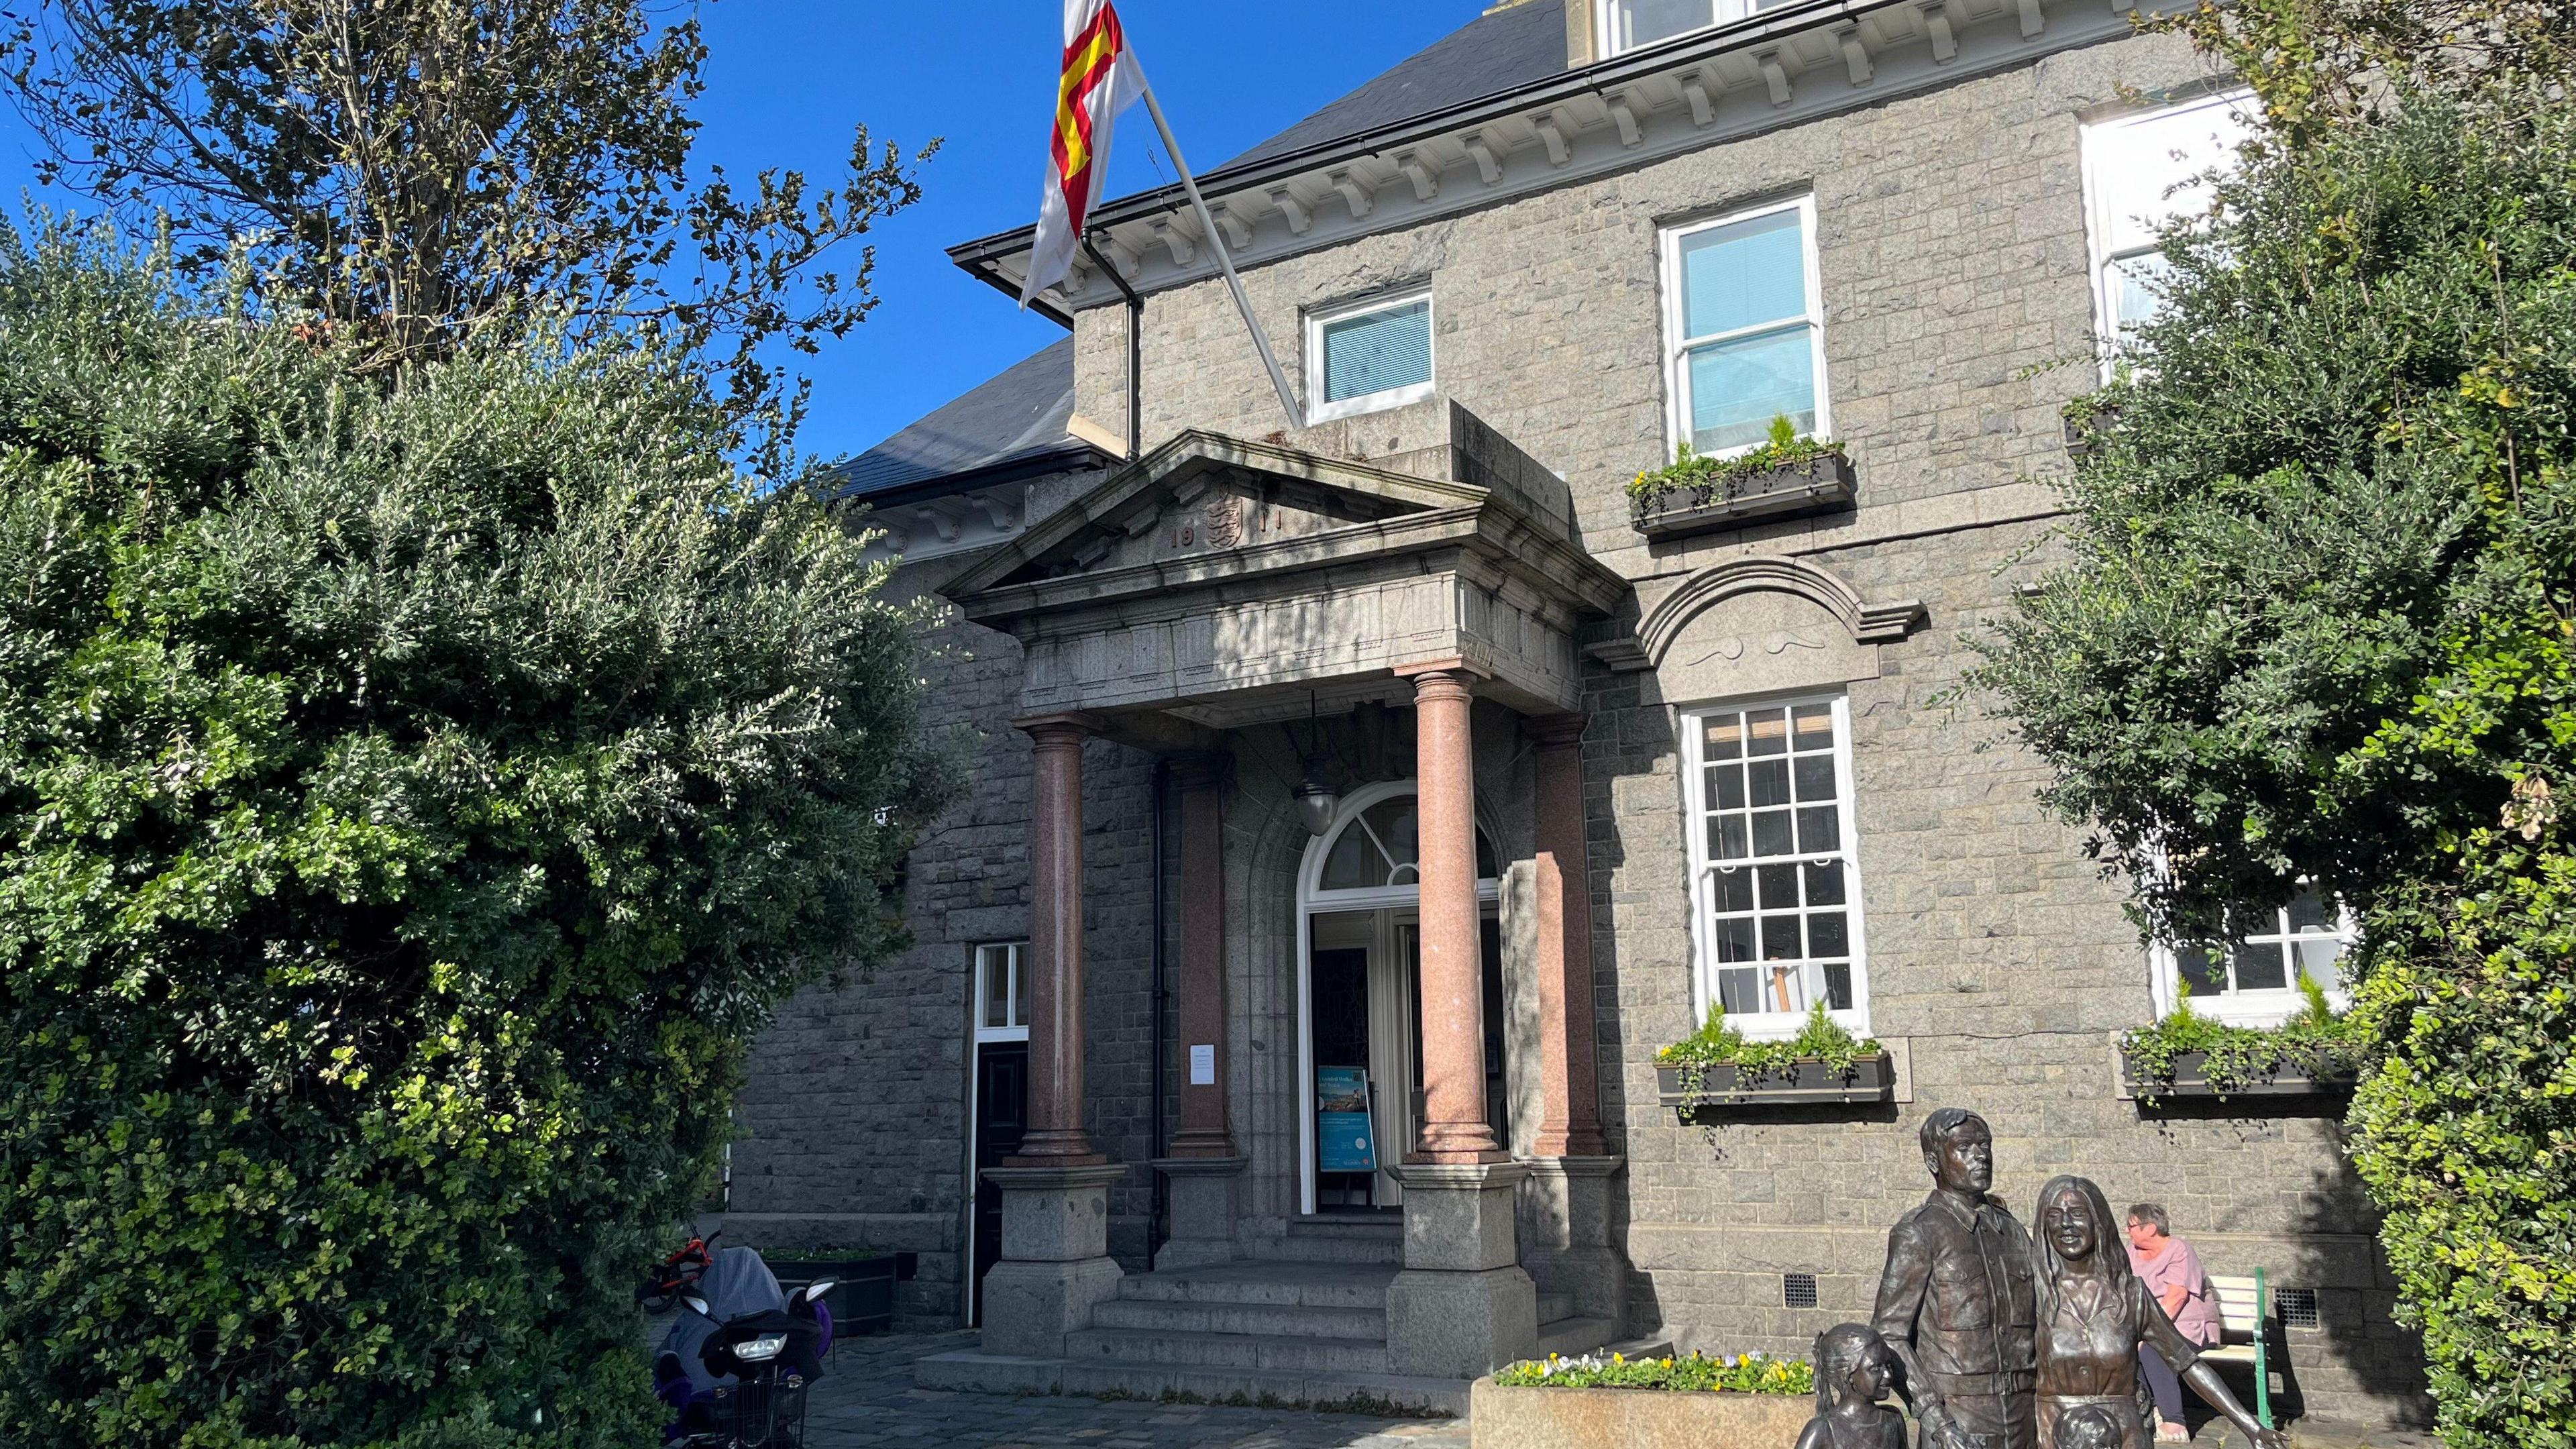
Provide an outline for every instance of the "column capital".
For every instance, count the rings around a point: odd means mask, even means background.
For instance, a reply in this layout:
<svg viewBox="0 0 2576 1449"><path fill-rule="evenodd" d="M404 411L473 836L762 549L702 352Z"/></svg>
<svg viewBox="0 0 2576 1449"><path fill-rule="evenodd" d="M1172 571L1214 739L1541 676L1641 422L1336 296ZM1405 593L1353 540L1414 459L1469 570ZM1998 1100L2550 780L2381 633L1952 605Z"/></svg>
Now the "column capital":
<svg viewBox="0 0 2576 1449"><path fill-rule="evenodd" d="M1428 675L1451 675L1463 679L1490 677L1490 671L1470 663L1464 656L1453 655L1407 662L1393 666L1390 671L1395 677L1416 679Z"/></svg>
<svg viewBox="0 0 2576 1449"><path fill-rule="evenodd" d="M1029 735L1040 744L1057 743L1069 740L1076 742L1100 733L1100 722L1093 716L1080 712L1059 712L1014 718L1011 722L1013 727Z"/></svg>
<svg viewBox="0 0 2576 1449"><path fill-rule="evenodd" d="M1578 712L1527 717L1521 722L1524 733L1541 749L1555 749L1578 745L1588 723L1588 715Z"/></svg>

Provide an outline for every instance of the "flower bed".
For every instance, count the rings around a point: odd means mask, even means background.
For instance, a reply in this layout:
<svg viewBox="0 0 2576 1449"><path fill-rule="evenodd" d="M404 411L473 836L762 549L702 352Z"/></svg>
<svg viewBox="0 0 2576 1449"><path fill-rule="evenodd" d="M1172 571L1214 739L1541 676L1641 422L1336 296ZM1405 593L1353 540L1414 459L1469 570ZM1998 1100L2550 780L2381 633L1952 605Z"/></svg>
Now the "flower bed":
<svg viewBox="0 0 2576 1449"><path fill-rule="evenodd" d="M1812 1368L1803 1361L1771 1359L1758 1355L1714 1359L1696 1355L1628 1361L1618 1355L1519 1363L1475 1383L1470 1390L1470 1434L1478 1449L1780 1449L1793 1443L1813 1412Z"/></svg>
<svg viewBox="0 0 2576 1449"><path fill-rule="evenodd" d="M1744 453L1722 459L1695 452L1686 440L1671 465L1638 474L1629 486L1636 531L1651 538L1678 536L1735 526L1757 517L1782 516L1848 504L1856 493L1852 471L1842 443L1799 436L1785 417L1775 418L1770 439Z"/></svg>
<svg viewBox="0 0 2576 1449"><path fill-rule="evenodd" d="M1877 1041L1856 1039L1817 1004L1799 1035L1783 1041L1749 1042L1725 1019L1722 1007L1715 1007L1699 1032L1658 1052L1657 1065L1662 1105L1675 1109L1686 1120L1712 1108L1884 1102L1893 1097L1894 1075L1891 1062Z"/></svg>
<svg viewBox="0 0 2576 1449"><path fill-rule="evenodd" d="M2193 1011L2187 991L2174 1012L2154 1024L2129 1031L2121 1041L2122 1072L2137 1099L2153 1107L2164 1098L2309 1095L2346 1089L2358 1079L2359 1045L2354 1027L2331 1007L2321 987L2303 974L2299 983L2307 1004L2279 1028L2238 1027L2219 1023Z"/></svg>

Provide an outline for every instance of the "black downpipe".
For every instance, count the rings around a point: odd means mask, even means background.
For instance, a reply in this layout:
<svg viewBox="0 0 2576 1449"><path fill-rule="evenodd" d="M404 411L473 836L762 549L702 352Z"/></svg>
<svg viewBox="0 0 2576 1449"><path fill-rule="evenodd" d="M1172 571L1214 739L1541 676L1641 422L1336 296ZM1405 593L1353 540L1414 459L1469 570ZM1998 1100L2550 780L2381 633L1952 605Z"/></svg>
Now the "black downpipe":
<svg viewBox="0 0 2576 1449"><path fill-rule="evenodd" d="M1165 969L1165 868L1163 844L1169 773L1169 758L1157 757L1152 777L1151 863L1151 960L1152 994L1151 1105L1153 1157L1167 1157L1165 1093L1166 1016L1168 997ZM1149 1198L1148 1257L1164 1242L1168 1186L1158 1173Z"/></svg>
<svg viewBox="0 0 2576 1449"><path fill-rule="evenodd" d="M1086 235L1083 242L1084 250L1109 278L1124 297L1129 311L1127 331L1129 396L1127 410L1127 438L1128 460L1132 461L1139 456L1141 449L1141 341L1144 301L1111 262L1103 256Z"/></svg>

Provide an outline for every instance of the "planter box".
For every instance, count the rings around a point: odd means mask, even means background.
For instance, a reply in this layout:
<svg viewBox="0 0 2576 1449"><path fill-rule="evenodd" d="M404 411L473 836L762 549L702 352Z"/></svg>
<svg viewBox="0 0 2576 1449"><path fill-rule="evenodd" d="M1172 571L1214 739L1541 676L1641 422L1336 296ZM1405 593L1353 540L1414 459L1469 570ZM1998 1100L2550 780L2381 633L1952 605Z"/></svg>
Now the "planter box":
<svg viewBox="0 0 2576 1449"><path fill-rule="evenodd" d="M1474 1449L1789 1449L1814 1413L1814 1396L1591 1388L1503 1387L1488 1377L1477 1380L1470 1388L1470 1427Z"/></svg>
<svg viewBox="0 0 2576 1449"><path fill-rule="evenodd" d="M1721 491L1690 489L1675 491L1636 512L1634 529L1649 539L1664 539L1739 527L1750 521L1822 511L1851 505L1857 492L1850 459L1838 453L1828 453L1801 464L1773 468L1738 479Z"/></svg>
<svg viewBox="0 0 2576 1449"><path fill-rule="evenodd" d="M1707 1067L1699 1094L1685 1093L1683 1065L1657 1065L1661 1103L1688 1117L1695 1108L1711 1108L1878 1103L1894 1100L1894 1068L1889 1056L1882 1055L1858 1058L1848 1079L1819 1060L1800 1061L1791 1077L1769 1074L1748 1085L1734 1065L1718 1064Z"/></svg>
<svg viewBox="0 0 2576 1449"><path fill-rule="evenodd" d="M833 1315L835 1338L892 1329L895 1320L897 1283L914 1278L918 1256L910 1252L869 1258L844 1260L782 1259L768 1263L773 1273L787 1292L827 1277L838 1285L823 1300Z"/></svg>
<svg viewBox="0 0 2576 1449"><path fill-rule="evenodd" d="M2175 1098L2303 1097L2348 1092L2357 1081L2358 1069L2351 1066L2314 1075L2297 1068L2284 1068L2275 1074L2222 1090L2209 1082L2206 1075L2207 1052L2176 1053L2171 1081L2138 1072L2125 1051L2121 1053L2124 1084L2133 1097L2162 1099Z"/></svg>

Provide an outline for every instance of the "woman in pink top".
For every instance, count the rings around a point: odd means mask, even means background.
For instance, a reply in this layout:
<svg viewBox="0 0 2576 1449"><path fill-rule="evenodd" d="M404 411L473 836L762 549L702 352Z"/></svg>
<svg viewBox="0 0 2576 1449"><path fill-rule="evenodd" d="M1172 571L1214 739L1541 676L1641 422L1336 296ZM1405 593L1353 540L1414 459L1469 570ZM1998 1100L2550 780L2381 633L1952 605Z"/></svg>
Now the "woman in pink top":
<svg viewBox="0 0 2576 1449"><path fill-rule="evenodd" d="M2149 1292L2155 1295L2182 1336L2197 1346L2211 1346L2221 1341L2221 1319L2213 1288L2195 1251L2185 1242L2170 1236L2169 1216L2159 1203L2139 1203L2129 1209L2126 1223L2131 1264ZM2140 1367L2152 1390L2160 1422L2157 1435L2159 1441L2182 1442L2190 1437L2184 1425L2181 1387L2177 1374L2150 1344L2139 1345Z"/></svg>

